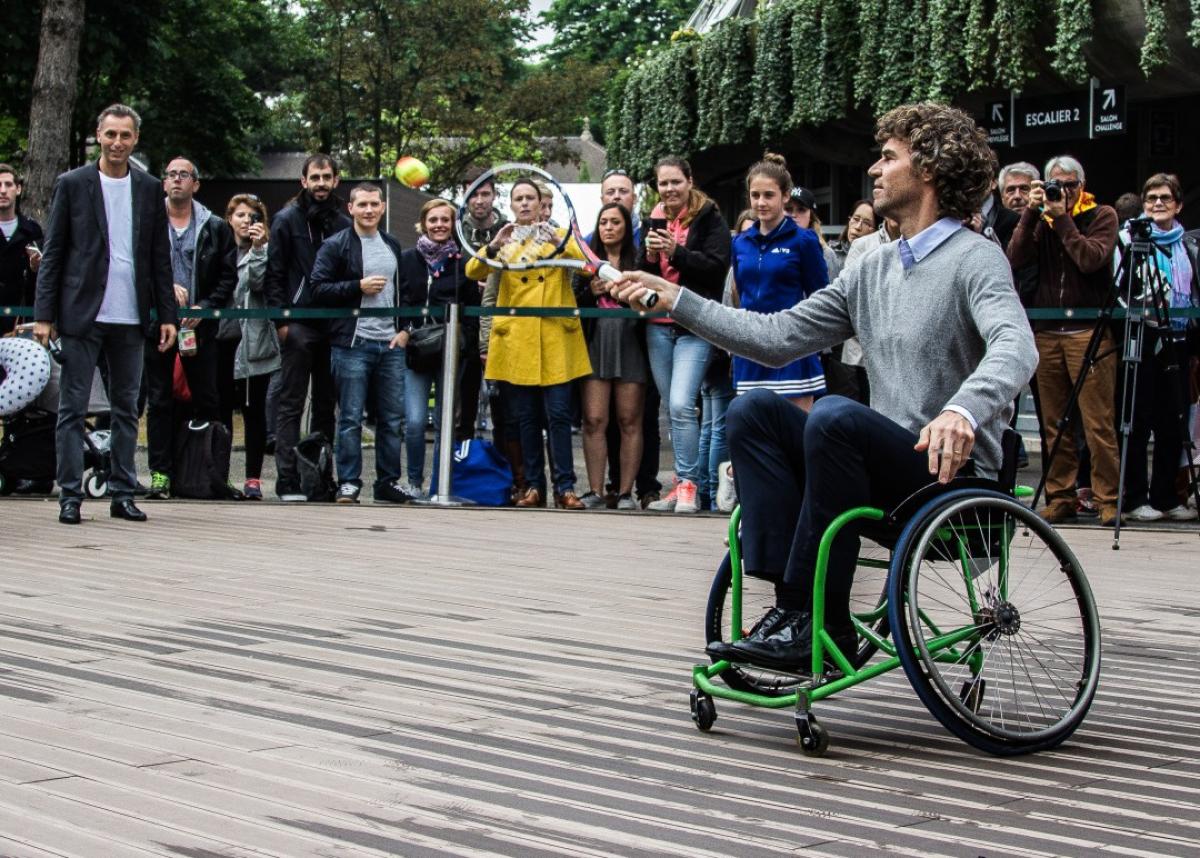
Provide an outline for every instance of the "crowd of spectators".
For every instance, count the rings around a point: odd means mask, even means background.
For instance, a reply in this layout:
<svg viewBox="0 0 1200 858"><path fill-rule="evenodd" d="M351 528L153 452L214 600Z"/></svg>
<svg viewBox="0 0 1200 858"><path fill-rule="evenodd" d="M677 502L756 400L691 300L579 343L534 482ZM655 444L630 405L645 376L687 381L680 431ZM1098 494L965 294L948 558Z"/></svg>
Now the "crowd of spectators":
<svg viewBox="0 0 1200 858"><path fill-rule="evenodd" d="M427 496L426 455L431 390L437 427L442 408L454 408L455 441L475 435L482 377L497 447L513 468L512 502L519 507L646 509L683 514L732 507L723 415L735 395L769 390L807 411L820 396L838 394L870 404L870 369L856 340L777 368L726 354L670 318L465 318L456 401L441 401L439 362L422 361L409 343L423 325L419 317L348 314L338 318L175 319L180 308L416 308L447 305L619 308L598 279L548 267L528 276L492 269L457 245L454 204L434 198L421 209L417 246L405 249L381 228L386 202L379 186L360 183L342 197L337 162L323 153L306 158L296 196L274 216L255 195L238 194L217 214L197 202L201 171L185 154L171 159L159 184L128 163L142 127L134 110L114 104L97 121L101 160L59 177L45 230L17 211L21 187L18 171L0 163L0 304L36 306L36 338L61 337L66 360L58 427L61 520L75 524L81 499L78 447L87 377L100 361L113 405L113 516L141 520L131 453L140 408L147 417L150 499L171 497L181 433L214 421L230 428L240 411L246 473L228 483L228 496L261 500L264 457L274 451L279 500L313 500L299 473L296 450L303 434L319 432L333 443L339 503L358 503L362 486L364 421L374 428L374 501L399 504ZM1134 521L1194 519L1182 456L1197 423L1197 321L1183 319L1137 326L1139 362L1123 373L1124 327L1094 319L1034 317L1039 364L1032 386L1047 463L1045 518L1055 523L1087 515L1112 525L1117 515L1122 430L1129 434L1123 508ZM728 304L767 314L803 301L881 245L899 238L897 224L878 217L870 199L857 201L837 239L826 240L812 191L795 185L783 159L770 153L745 176L747 208L732 224L695 183L689 162L670 156L655 165L652 207L640 212L632 178L619 168L604 174L590 249L620 270L641 269ZM1061 155L1040 168L1024 161L1005 166L967 225L1005 249L1021 301L1032 310L1105 307L1131 239L1128 220L1150 221L1149 271L1134 271L1135 283L1165 282L1163 302L1173 308L1200 306L1200 233L1182 226L1183 188L1172 174L1151 175L1140 192L1106 204L1088 192L1083 164ZM549 193L534 180L516 182L502 212L493 185L485 182L466 203L471 241L493 253L509 253L514 227L543 220ZM666 490L658 481L661 405L669 418L674 480ZM581 428L586 480L577 492L572 426ZM1125 378L1137 383L1137 399L1126 408Z"/></svg>

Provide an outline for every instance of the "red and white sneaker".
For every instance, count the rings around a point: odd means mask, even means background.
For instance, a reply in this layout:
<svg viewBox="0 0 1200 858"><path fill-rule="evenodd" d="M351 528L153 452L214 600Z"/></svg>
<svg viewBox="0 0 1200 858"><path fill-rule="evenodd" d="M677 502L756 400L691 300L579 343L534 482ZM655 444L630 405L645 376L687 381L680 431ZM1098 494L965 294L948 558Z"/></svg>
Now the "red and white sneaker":
<svg viewBox="0 0 1200 858"><path fill-rule="evenodd" d="M677 479L675 484L667 495L661 499L650 503L646 508L651 511L662 512L671 512L675 510L678 497L680 483Z"/></svg>
<svg viewBox="0 0 1200 858"><path fill-rule="evenodd" d="M676 491L676 501L674 512L678 514L698 513L698 488L696 483L683 479L678 485Z"/></svg>

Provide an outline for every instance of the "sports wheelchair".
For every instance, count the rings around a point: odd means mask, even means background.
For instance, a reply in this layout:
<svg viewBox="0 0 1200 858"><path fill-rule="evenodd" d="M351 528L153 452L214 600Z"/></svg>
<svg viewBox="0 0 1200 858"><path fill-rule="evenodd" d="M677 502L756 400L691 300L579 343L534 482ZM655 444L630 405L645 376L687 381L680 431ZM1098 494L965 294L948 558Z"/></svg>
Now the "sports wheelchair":
<svg viewBox="0 0 1200 858"><path fill-rule="evenodd" d="M829 748L829 734L812 713L812 704L899 667L930 712L952 733L980 750L1007 757L1057 747L1079 727L1092 704L1100 676L1100 627L1095 603L1081 565L1057 532L1017 498L1032 493L1015 485L1017 433L1008 431L1003 439L1004 465L997 481L969 476L923 487L890 512L866 506L847 510L828 526L818 547L812 606L813 640L811 674L792 674L721 659L693 667L692 718L702 731L710 730L717 716L713 697L764 707L794 709L799 747L808 755L820 756ZM747 634L742 618L754 619L775 603L772 582L742 575L739 507L730 518L728 552L712 583L706 614L706 640L736 641ZM856 570L850 610L858 641L854 652L843 652L825 627L824 588L831 545L840 531L857 526L863 540Z"/></svg>

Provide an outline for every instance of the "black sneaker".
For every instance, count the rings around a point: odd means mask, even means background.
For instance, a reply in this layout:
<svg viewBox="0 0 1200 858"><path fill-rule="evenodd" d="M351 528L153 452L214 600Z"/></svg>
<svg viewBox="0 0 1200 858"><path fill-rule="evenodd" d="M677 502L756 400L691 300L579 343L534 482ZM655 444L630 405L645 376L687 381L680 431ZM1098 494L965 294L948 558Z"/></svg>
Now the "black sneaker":
<svg viewBox="0 0 1200 858"><path fill-rule="evenodd" d="M407 503L413 500L413 496L407 492L396 482L378 484L375 488L374 493L374 500L378 502L402 504Z"/></svg>
<svg viewBox="0 0 1200 858"><path fill-rule="evenodd" d="M359 496L362 488L352 483L344 483L339 486L336 496L336 503L341 504L355 504L359 503Z"/></svg>

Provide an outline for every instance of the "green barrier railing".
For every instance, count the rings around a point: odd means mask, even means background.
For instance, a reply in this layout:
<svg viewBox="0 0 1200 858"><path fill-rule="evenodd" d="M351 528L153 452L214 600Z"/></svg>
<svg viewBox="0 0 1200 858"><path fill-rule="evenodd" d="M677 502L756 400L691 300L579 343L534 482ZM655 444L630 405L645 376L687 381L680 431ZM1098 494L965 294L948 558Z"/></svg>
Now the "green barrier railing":
<svg viewBox="0 0 1200 858"><path fill-rule="evenodd" d="M376 308L319 308L251 309L241 308L201 309L179 308L176 314L182 318L218 319L318 319L370 317L396 317L407 318L424 317L440 319L445 317L444 304L428 307ZM462 315L469 317L567 317L590 318L606 317L627 318L669 318L666 312L648 312L622 308L618 309L562 307L487 307L468 306L460 308ZM1030 309L1025 312L1030 320L1065 320L1090 321L1101 317L1101 308L1079 308L1075 309ZM34 308L26 306L0 306L0 317L32 318ZM1154 313L1117 307L1110 314L1115 321L1127 318L1152 318ZM1200 307L1173 309L1169 311L1170 318L1200 318Z"/></svg>

